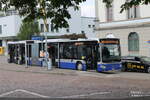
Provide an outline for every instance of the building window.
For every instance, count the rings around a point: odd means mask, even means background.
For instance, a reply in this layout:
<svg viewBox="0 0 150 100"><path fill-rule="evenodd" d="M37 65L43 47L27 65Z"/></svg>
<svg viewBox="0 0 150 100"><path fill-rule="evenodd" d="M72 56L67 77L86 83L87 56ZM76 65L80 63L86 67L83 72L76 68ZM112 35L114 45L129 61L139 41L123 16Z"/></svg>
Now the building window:
<svg viewBox="0 0 150 100"><path fill-rule="evenodd" d="M47 32L49 32L49 24L46 25L47 29Z"/></svg>
<svg viewBox="0 0 150 100"><path fill-rule="evenodd" d="M140 13L139 6L134 6L128 9L127 10L127 18L130 19L135 18L139 18L140 17ZM126 2L130 2L132 0L126 0Z"/></svg>
<svg viewBox="0 0 150 100"><path fill-rule="evenodd" d="M56 29L57 34L59 31L59 29Z"/></svg>
<svg viewBox="0 0 150 100"><path fill-rule="evenodd" d="M89 28L91 28L91 25L88 25Z"/></svg>
<svg viewBox="0 0 150 100"><path fill-rule="evenodd" d="M54 27L52 23L51 26L51 32L54 32Z"/></svg>
<svg viewBox="0 0 150 100"><path fill-rule="evenodd" d="M112 1L110 6L106 6L106 20L109 21L113 21L113 0Z"/></svg>
<svg viewBox="0 0 150 100"><path fill-rule="evenodd" d="M41 32L44 32L44 24L41 24Z"/></svg>
<svg viewBox="0 0 150 100"><path fill-rule="evenodd" d="M66 32L69 33L71 31L68 29L66 29Z"/></svg>
<svg viewBox="0 0 150 100"><path fill-rule="evenodd" d="M95 26L96 25L93 25L93 29Z"/></svg>
<svg viewBox="0 0 150 100"><path fill-rule="evenodd" d="M137 33L135 32L131 32L128 37L128 50L131 51L139 51L139 37Z"/></svg>
<svg viewBox="0 0 150 100"><path fill-rule="evenodd" d="M85 34L85 31L81 31L82 34Z"/></svg>
<svg viewBox="0 0 150 100"><path fill-rule="evenodd" d="M2 34L2 25L0 25L0 34Z"/></svg>
<svg viewBox="0 0 150 100"><path fill-rule="evenodd" d="M18 12L14 9L10 9L12 10L8 10L4 13L6 13L6 16L17 15L18 15Z"/></svg>

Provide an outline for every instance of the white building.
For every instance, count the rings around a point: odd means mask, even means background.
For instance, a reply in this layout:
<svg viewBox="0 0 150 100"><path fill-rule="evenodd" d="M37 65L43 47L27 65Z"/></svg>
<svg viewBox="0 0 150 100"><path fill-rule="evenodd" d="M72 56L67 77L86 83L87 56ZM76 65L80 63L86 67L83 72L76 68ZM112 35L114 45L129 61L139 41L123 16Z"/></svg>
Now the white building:
<svg viewBox="0 0 150 100"><path fill-rule="evenodd" d="M68 20L69 28L64 28L56 30L54 30L52 24L51 25L51 21L49 18L47 22L49 34L48 33L49 36L55 34L61 34L59 35L69 34L76 33L77 34L81 33L81 10L76 11L75 12L73 8L70 8L69 11L71 15L71 19ZM41 32L45 32L46 28L45 28L43 20L41 20L43 19L39 20L39 27L41 31Z"/></svg>
<svg viewBox="0 0 150 100"><path fill-rule="evenodd" d="M69 9L71 15L71 19L68 20L69 26L69 28L64 28L56 30L53 30L53 25L52 27L51 21L52 20L48 19L48 23L47 26L48 24L48 29L49 33L48 36L61 35L68 34L72 34L74 33L79 34L83 33L87 34L87 36L91 35L89 34L94 35L95 21L94 23L95 19L96 18L90 17L81 17L81 10L79 9L78 11L74 11L74 9ZM41 20L43 19L39 20L39 27L41 32L45 32L46 28L45 28L43 20Z"/></svg>
<svg viewBox="0 0 150 100"><path fill-rule="evenodd" d="M140 5L136 7L133 7L127 10L122 13L120 13L121 8L119 7L128 0L112 0L112 6L110 7L106 7L106 3L105 5L102 1L104 0L96 0L96 7L95 5L96 11L96 16L97 20L96 27L96 36L99 37L106 37L109 33L113 34L116 38L120 38L121 45L122 55L137 55L150 56L150 46L149 42L150 38L150 13L148 13L150 9L150 5Z"/></svg>
<svg viewBox="0 0 150 100"><path fill-rule="evenodd" d="M10 16L0 17L0 40L1 44L0 42L1 45L0 46L2 46L6 47L6 44L8 40L11 40L16 39L16 36L19 31L21 24L21 18L17 15L12 15Z"/></svg>
<svg viewBox="0 0 150 100"><path fill-rule="evenodd" d="M75 10L70 8L69 11L71 15L71 19L68 20L69 26L69 28L64 28L57 30L58 31L52 29L50 19L48 19L48 24L49 32L48 34L49 36L54 35L52 36L58 35L71 34L75 33L78 34L83 33L87 34L89 33L93 34L94 24L94 20L95 20L94 18L82 17L81 16L81 10L77 11L73 11ZM6 47L7 43L7 41L14 40L15 40L20 28L22 22L22 18L19 17L19 15L17 15L17 12L13 10L9 10L8 12L2 13L1 11L0 16L1 14L0 21L0 46ZM39 30L40 28L41 32L44 32L45 30L44 23L42 19L40 20L39 21Z"/></svg>
<svg viewBox="0 0 150 100"><path fill-rule="evenodd" d="M87 37L91 37L89 38L94 37L95 37L95 33L94 35L95 29L94 31L95 27L95 18L93 17L81 17L81 33L85 33Z"/></svg>

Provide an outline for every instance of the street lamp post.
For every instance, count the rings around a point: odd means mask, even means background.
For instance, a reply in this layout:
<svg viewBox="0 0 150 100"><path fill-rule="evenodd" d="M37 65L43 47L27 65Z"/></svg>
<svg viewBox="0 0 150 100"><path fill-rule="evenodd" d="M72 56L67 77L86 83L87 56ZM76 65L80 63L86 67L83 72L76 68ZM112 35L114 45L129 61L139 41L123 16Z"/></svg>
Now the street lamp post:
<svg viewBox="0 0 150 100"><path fill-rule="evenodd" d="M48 52L47 48L48 50L47 46L48 48L47 43L47 32L45 32L45 59L47 66L47 70L51 70L52 65L51 67L51 61L47 59L50 58L47 56L49 55Z"/></svg>
<svg viewBox="0 0 150 100"><path fill-rule="evenodd" d="M47 52L48 54L47 45L47 32L45 32L45 60L48 67L48 55Z"/></svg>

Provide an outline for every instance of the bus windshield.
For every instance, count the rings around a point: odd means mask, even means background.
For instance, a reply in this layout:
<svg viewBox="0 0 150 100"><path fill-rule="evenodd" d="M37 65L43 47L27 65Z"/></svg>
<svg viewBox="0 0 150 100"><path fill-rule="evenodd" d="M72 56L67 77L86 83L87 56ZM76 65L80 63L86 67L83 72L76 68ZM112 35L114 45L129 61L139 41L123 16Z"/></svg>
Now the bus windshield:
<svg viewBox="0 0 150 100"><path fill-rule="evenodd" d="M111 62L117 62L121 61L120 53L120 49L118 44L104 44L102 47L102 61L104 62L108 62L106 63Z"/></svg>

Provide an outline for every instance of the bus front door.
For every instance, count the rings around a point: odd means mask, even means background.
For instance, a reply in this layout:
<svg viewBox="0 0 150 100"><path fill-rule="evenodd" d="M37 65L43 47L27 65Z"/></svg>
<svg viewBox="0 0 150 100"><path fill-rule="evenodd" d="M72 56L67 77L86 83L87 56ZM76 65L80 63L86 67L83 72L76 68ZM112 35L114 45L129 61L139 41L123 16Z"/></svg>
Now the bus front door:
<svg viewBox="0 0 150 100"><path fill-rule="evenodd" d="M91 46L87 48L87 53L88 55L86 61L87 59L86 63L87 61L87 69L90 70L95 70L97 67L97 57L96 53L97 49L95 46Z"/></svg>
<svg viewBox="0 0 150 100"><path fill-rule="evenodd" d="M56 58L57 52L56 48L57 44L55 47L55 44L51 44L53 45L49 45L48 49L50 59L51 57L52 62L52 66L56 66Z"/></svg>

